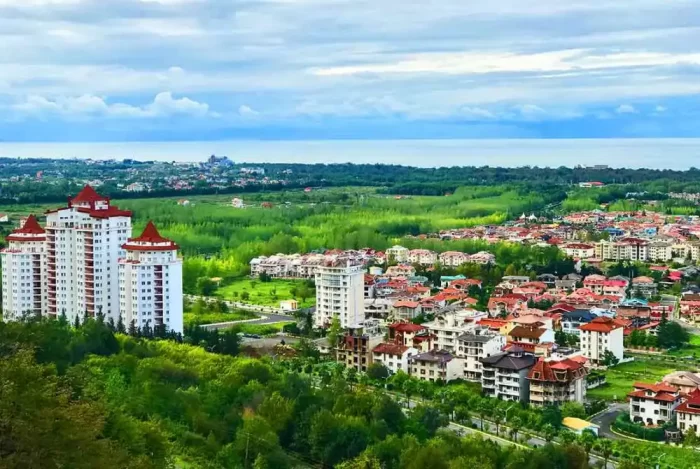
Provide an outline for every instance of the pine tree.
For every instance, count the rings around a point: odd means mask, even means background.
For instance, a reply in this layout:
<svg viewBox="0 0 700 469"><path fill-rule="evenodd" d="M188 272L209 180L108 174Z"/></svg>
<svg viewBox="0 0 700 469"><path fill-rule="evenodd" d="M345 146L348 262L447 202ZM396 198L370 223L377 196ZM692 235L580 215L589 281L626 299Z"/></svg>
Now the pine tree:
<svg viewBox="0 0 700 469"><path fill-rule="evenodd" d="M59 324L62 326L68 325L68 322L65 309L63 309L59 317Z"/></svg>
<svg viewBox="0 0 700 469"><path fill-rule="evenodd" d="M122 319L121 314L118 319L116 327L116 331L121 334L126 334L126 328Z"/></svg>
<svg viewBox="0 0 700 469"><path fill-rule="evenodd" d="M79 329L81 324L80 322L79 315L76 314L74 322L74 328L78 329L78 327Z"/></svg>
<svg viewBox="0 0 700 469"><path fill-rule="evenodd" d="M107 322L107 325L109 329L111 332L115 332L116 331L116 327L114 321L112 317L110 317Z"/></svg>
<svg viewBox="0 0 700 469"><path fill-rule="evenodd" d="M132 320L129 325L128 331L128 335L132 337L138 337L139 333L135 323L135 320Z"/></svg>

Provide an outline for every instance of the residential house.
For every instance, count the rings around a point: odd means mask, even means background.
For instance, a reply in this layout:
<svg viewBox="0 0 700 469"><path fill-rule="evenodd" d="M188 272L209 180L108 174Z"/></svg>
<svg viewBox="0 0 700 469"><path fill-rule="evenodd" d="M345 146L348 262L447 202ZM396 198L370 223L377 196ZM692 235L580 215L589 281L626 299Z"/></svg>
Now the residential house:
<svg viewBox="0 0 700 469"><path fill-rule="evenodd" d="M381 363L393 374L402 371L408 373L410 372L409 363L409 358L419 353L418 350L410 346L407 346L400 343L381 343L372 350L373 363Z"/></svg>
<svg viewBox="0 0 700 469"><path fill-rule="evenodd" d="M434 382L449 382L462 377L462 372L459 361L449 352L442 350L432 350L410 357L410 365L411 375L419 379Z"/></svg>
<svg viewBox="0 0 700 469"><path fill-rule="evenodd" d="M690 430L697 432L700 427L700 390L696 389L691 392L683 402L675 408L676 416L676 424L679 430L683 432Z"/></svg>
<svg viewBox="0 0 700 469"><path fill-rule="evenodd" d="M681 404L681 397L677 388L662 383L658 384L652 384L639 382L634 384L634 391L628 394L629 402L629 412L631 421L642 423L646 425L662 425L670 420L675 420L675 409Z"/></svg>
<svg viewBox="0 0 700 469"><path fill-rule="evenodd" d="M537 359L533 354L525 353L522 348L512 347L510 351L494 355L481 359L482 367L482 390L485 395L504 400L517 401L528 404L530 396L529 381L527 377L531 368L535 365Z"/></svg>
<svg viewBox="0 0 700 469"><path fill-rule="evenodd" d="M413 319L421 314L421 305L418 301L410 300L399 300L394 302L392 306L392 310L390 314L393 319L403 321L409 321Z"/></svg>
<svg viewBox="0 0 700 469"><path fill-rule="evenodd" d="M437 264L438 257L436 253L432 251L425 249L413 249L408 252L408 262L412 264L418 264L424 266L431 266Z"/></svg>
<svg viewBox="0 0 700 469"><path fill-rule="evenodd" d="M382 342L382 335L373 335L362 333L361 329L349 330L339 342L336 348L337 361L349 368L353 368L360 372L366 372L368 367L372 362L373 356L372 352L374 348Z"/></svg>
<svg viewBox="0 0 700 469"><path fill-rule="evenodd" d="M580 327L585 324L589 323L597 317L588 310L584 309L576 309L572 311L567 311L562 314L561 323L563 332L570 334L580 335Z"/></svg>
<svg viewBox="0 0 700 469"><path fill-rule="evenodd" d="M536 345L541 343L554 342L554 331L550 328L546 328L544 323L540 322L536 322L524 325L517 325L509 332L508 337L509 342L513 342L519 344L529 344Z"/></svg>
<svg viewBox="0 0 700 469"><path fill-rule="evenodd" d="M398 263L403 263L408 262L409 256L409 249L398 245L396 245L391 248L387 249L385 252L388 260Z"/></svg>
<svg viewBox="0 0 700 469"><path fill-rule="evenodd" d="M457 338L463 334L474 330L476 322L484 316L473 310L463 310L458 312L450 312L436 315L433 321L423 324L436 338L434 344L434 348L447 351L455 354L458 346Z"/></svg>
<svg viewBox="0 0 700 469"><path fill-rule="evenodd" d="M587 259L595 257L595 244L579 243L569 243L562 246L562 248L567 255L574 258L579 259Z"/></svg>
<svg viewBox="0 0 700 469"><path fill-rule="evenodd" d="M632 290L633 294L639 293L646 298L649 298L656 295L658 290L657 285L653 278L646 276L635 277L632 281Z"/></svg>
<svg viewBox="0 0 700 469"><path fill-rule="evenodd" d="M604 360L606 352L609 350L616 359L621 360L623 357L624 324L614 319L606 317L599 317L586 324L579 326L580 334L580 346L584 356L593 362L600 363Z"/></svg>
<svg viewBox="0 0 700 469"><path fill-rule="evenodd" d="M388 325L388 337L390 342L401 344L405 346L414 348L421 352L425 352L434 349L433 344L436 338L426 327L408 322L400 322Z"/></svg>
<svg viewBox="0 0 700 469"><path fill-rule="evenodd" d="M663 383L676 388L683 394L689 394L700 389L700 373L696 373L687 371L675 371L661 378Z"/></svg>
<svg viewBox="0 0 700 469"><path fill-rule="evenodd" d="M466 253L455 251L447 251L439 254L439 261L442 266L447 267L458 267L468 262L469 262L469 257Z"/></svg>
<svg viewBox="0 0 700 469"><path fill-rule="evenodd" d="M457 351L457 355L463 362L463 378L467 380L481 382L482 366L481 359L500 353L505 345L505 337L499 333L491 331L487 328L477 328L472 332L463 334L457 337L458 346Z"/></svg>
<svg viewBox="0 0 700 469"><path fill-rule="evenodd" d="M567 402L577 402L583 404L586 396L586 380L587 372L585 366L581 363L572 359L554 360L546 360L542 358L529 370L528 377L530 384L530 404L542 407L550 405L559 406Z"/></svg>

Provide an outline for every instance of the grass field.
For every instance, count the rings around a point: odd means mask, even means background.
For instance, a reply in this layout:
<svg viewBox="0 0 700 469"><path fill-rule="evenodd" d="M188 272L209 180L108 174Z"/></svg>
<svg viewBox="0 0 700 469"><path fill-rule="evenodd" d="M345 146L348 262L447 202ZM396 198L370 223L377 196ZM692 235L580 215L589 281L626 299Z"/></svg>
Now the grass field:
<svg viewBox="0 0 700 469"><path fill-rule="evenodd" d="M677 367L669 363L665 363L648 359L637 358L633 362L621 364L606 371L607 384L587 391L587 397L591 399L603 399L609 401L625 401L627 393L631 392L633 384L638 381L655 383L667 374L677 370Z"/></svg>
<svg viewBox="0 0 700 469"><path fill-rule="evenodd" d="M235 326L236 330L243 333L251 334L255 334L263 336L273 335L282 332L284 326L291 324L294 324L294 322L280 322L282 323L266 324L247 324L245 323Z"/></svg>
<svg viewBox="0 0 700 469"><path fill-rule="evenodd" d="M700 359L700 335L691 334L689 342L687 346L681 349L668 352L669 355L680 357L693 356Z"/></svg>
<svg viewBox="0 0 700 469"><path fill-rule="evenodd" d="M208 312L197 314L190 310L183 313L184 325L195 325L210 324L256 318L258 316L251 312L241 310L237 310L227 313L220 313Z"/></svg>
<svg viewBox="0 0 700 469"><path fill-rule="evenodd" d="M258 280L252 280L248 278L241 278L233 283L222 287L217 290L216 295L227 300L238 301L257 305L279 307L280 301L294 299L294 295L290 292L294 287L298 288L306 282L303 280L281 280L275 279L269 282L262 282ZM313 290L309 290L309 296L303 300L297 296L301 309L315 305L315 297L313 294ZM249 295L249 299L243 300L241 296L246 291Z"/></svg>

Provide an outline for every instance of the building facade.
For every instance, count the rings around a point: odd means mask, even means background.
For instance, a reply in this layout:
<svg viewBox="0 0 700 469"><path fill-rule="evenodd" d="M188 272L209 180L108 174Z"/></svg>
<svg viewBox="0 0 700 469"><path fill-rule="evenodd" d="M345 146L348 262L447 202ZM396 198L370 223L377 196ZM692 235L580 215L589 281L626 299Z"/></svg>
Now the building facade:
<svg viewBox="0 0 700 469"><path fill-rule="evenodd" d="M139 328L147 327L154 328L159 327L181 333L183 332L182 262L177 253L178 247L174 242L161 236L153 223L149 222L140 237L130 239L122 246L126 253L125 257L119 260L120 317L125 326L133 323Z"/></svg>
<svg viewBox="0 0 700 469"><path fill-rule="evenodd" d="M457 379L461 377L461 372L460 365L453 355L446 351L442 350L432 350L427 352L416 355L410 358L410 374L415 377L422 380L434 382L448 382Z"/></svg>
<svg viewBox="0 0 700 469"><path fill-rule="evenodd" d="M532 354L526 353L518 347L512 347L510 351L494 355L481 359L482 365L482 390L485 395L503 400L516 401L523 403L529 402L530 390L528 376L529 370L537 363L537 358Z"/></svg>
<svg viewBox="0 0 700 469"><path fill-rule="evenodd" d="M505 344L505 337L498 333L493 332L487 329L475 329L474 332L460 335L457 339L458 344L457 353L458 358L462 360L463 364L463 378L470 381L480 382L482 374L482 366L481 359L500 353Z"/></svg>
<svg viewBox="0 0 700 469"><path fill-rule="evenodd" d="M46 290L46 237L44 229L40 226L34 216L30 215L21 228L14 231L5 238L9 245L0 252L0 256L2 264L2 299L3 315L6 321L19 319L26 314L41 315L46 312L47 299Z"/></svg>
<svg viewBox="0 0 700 469"><path fill-rule="evenodd" d="M586 381L587 371L583 364L568 358L557 361L547 361L541 358L530 370L527 377L530 382L530 404L543 407L550 405L559 406L567 402L577 402L583 404L586 396Z"/></svg>
<svg viewBox="0 0 700 469"><path fill-rule="evenodd" d="M634 391L628 394L630 419L634 422L638 422L647 425L662 425L670 420L675 420L675 410L679 405L681 401L681 396L677 389L671 386L664 384L634 383Z"/></svg>
<svg viewBox="0 0 700 469"><path fill-rule="evenodd" d="M362 266L354 263L348 258L340 258L333 260L329 260L320 266L316 277L316 309L314 315L314 323L317 328L329 327L334 317L338 318L342 328L356 327L364 322L364 277Z"/></svg>
<svg viewBox="0 0 700 469"><path fill-rule="evenodd" d="M624 346L624 325L615 320L607 317L598 317L590 322L580 326L580 345L583 355L593 362L598 363L602 362L605 358L606 352L610 351L615 358L622 361Z"/></svg>
<svg viewBox="0 0 700 469"><path fill-rule="evenodd" d="M131 235L131 213L111 205L109 199L99 195L88 185L77 196L69 200L68 206L47 212L46 228L48 315L55 317L64 313L71 323L76 316L82 317L86 314L92 317L100 313L116 322L120 314L118 270L118 259L125 256L122 246Z"/></svg>

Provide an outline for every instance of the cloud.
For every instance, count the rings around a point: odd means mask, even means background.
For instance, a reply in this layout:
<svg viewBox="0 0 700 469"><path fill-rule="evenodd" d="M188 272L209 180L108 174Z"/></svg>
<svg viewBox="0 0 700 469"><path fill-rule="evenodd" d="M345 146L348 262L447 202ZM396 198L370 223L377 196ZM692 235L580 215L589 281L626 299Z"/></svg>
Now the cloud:
<svg viewBox="0 0 700 469"><path fill-rule="evenodd" d="M430 3L395 0L30 0L0 0L0 105L6 119L40 116L44 130L54 121L72 119L132 119L123 125L144 136L151 127L139 125L138 120L177 116L182 120L218 117L217 122L237 124L254 117L256 123L307 122L323 136L336 119L349 125L359 119L374 119L383 124L444 121L447 127L457 121L505 123L529 130L538 123L555 122L554 129L583 116L606 124L625 113L627 123L659 113L669 120L691 107L678 104L700 94L700 45L696 39L700 11L691 0L617 0L606 2L579 0L493 0L486 2L451 0ZM668 104L669 110L653 111L655 102ZM646 112L624 112L626 105ZM358 138L369 133L359 129ZM217 103L215 112L207 104Z"/></svg>
<svg viewBox="0 0 700 469"><path fill-rule="evenodd" d="M655 112L660 113L666 112L667 110L666 106L658 105L655 108Z"/></svg>
<svg viewBox="0 0 700 469"><path fill-rule="evenodd" d="M244 117L248 117L255 116L259 115L259 112L256 111L250 107L246 105L240 105L238 109L238 114Z"/></svg>
<svg viewBox="0 0 700 469"><path fill-rule="evenodd" d="M618 114L635 114L639 111L633 106L628 104L623 104L616 108L615 112Z"/></svg>
<svg viewBox="0 0 700 469"><path fill-rule="evenodd" d="M52 99L36 95L30 95L23 101L12 106L14 110L25 114L42 117L53 114L71 117L80 117L97 116L127 118L146 118L167 117L177 115L184 115L200 117L217 114L210 113L208 104L197 102L186 97L180 98L174 98L171 92L162 92L155 96L152 102L144 106L137 106L121 103L110 104L103 98L92 95L84 95L76 97L59 97Z"/></svg>

